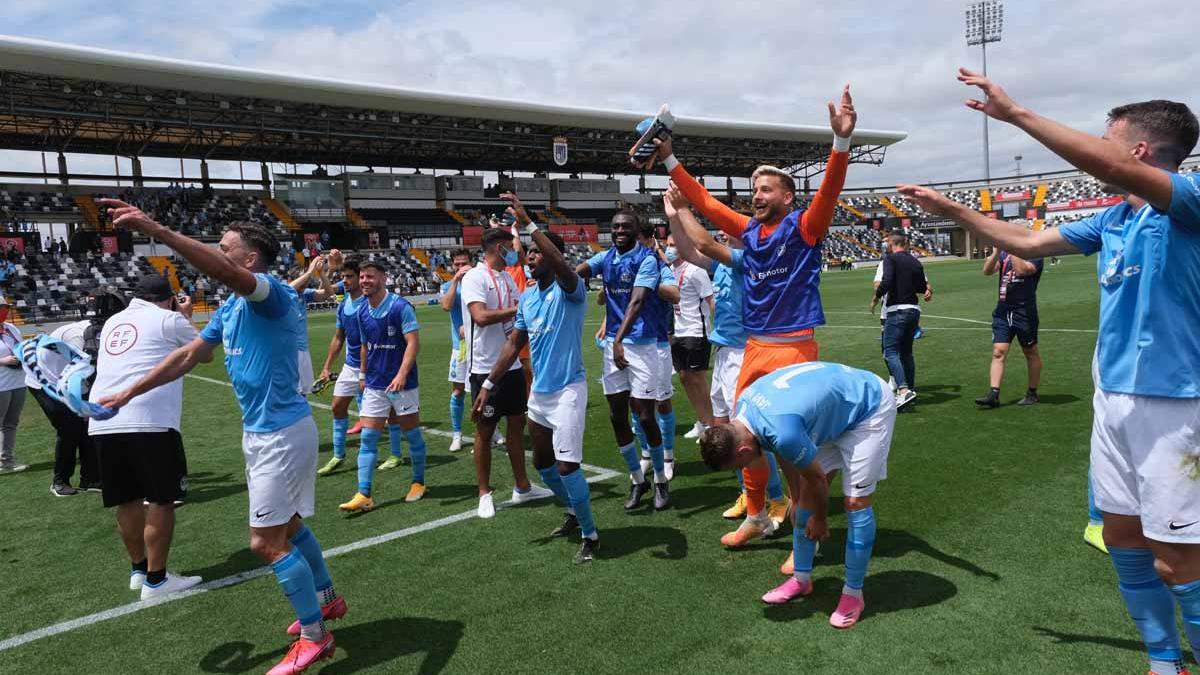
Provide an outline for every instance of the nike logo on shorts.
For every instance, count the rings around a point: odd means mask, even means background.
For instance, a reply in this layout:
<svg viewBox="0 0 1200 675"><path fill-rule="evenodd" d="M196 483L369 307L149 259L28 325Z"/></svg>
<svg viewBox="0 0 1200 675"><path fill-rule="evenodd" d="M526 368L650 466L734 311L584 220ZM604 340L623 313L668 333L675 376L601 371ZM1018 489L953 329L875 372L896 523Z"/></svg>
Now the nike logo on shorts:
<svg viewBox="0 0 1200 675"><path fill-rule="evenodd" d="M262 519L271 514L274 510L269 510L265 511L260 510L255 512L255 519Z"/></svg>
<svg viewBox="0 0 1200 675"><path fill-rule="evenodd" d="M859 484L853 485L857 489L865 489L874 484L872 483L867 483L865 484Z"/></svg>
<svg viewBox="0 0 1200 675"><path fill-rule="evenodd" d="M1169 522L1169 530L1175 530L1184 529L1196 524L1196 523L1200 521L1194 521L1189 523L1183 524L1178 524L1173 521Z"/></svg>

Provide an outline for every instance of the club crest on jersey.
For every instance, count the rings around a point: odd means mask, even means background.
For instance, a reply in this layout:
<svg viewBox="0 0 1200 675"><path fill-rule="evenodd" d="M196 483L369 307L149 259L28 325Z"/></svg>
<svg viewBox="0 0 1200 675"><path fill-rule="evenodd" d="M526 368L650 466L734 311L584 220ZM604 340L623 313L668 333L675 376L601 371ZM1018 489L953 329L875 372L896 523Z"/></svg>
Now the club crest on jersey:
<svg viewBox="0 0 1200 675"><path fill-rule="evenodd" d="M633 280L633 274L627 271L623 271L620 275L620 281L623 283L631 283Z"/></svg>
<svg viewBox="0 0 1200 675"><path fill-rule="evenodd" d="M388 326L387 329L387 333L389 337L394 337L396 333L396 330L394 326Z"/></svg>

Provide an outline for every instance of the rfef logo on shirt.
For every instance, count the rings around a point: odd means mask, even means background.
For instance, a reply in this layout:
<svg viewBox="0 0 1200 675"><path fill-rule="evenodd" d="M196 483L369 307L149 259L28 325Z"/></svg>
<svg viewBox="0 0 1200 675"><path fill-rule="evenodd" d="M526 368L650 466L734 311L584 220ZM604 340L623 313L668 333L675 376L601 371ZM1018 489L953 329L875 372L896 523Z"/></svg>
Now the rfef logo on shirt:
<svg viewBox="0 0 1200 675"><path fill-rule="evenodd" d="M118 356L126 352L136 344L138 337L138 330L133 324L123 323L118 325L113 329L105 340L104 344L104 348L107 354L114 356Z"/></svg>

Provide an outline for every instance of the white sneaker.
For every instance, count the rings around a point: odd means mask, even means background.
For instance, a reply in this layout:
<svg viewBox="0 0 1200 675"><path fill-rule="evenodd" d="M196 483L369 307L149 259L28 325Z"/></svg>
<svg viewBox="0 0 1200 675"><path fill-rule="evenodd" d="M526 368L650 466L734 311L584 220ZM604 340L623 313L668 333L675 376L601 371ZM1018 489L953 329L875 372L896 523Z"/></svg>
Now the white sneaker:
<svg viewBox="0 0 1200 675"><path fill-rule="evenodd" d="M477 512L478 517L482 519L488 519L495 516L495 509L493 501L493 492L480 496Z"/></svg>
<svg viewBox="0 0 1200 675"><path fill-rule="evenodd" d="M896 391L896 382L893 376L889 376L888 383L889 387L893 393Z"/></svg>
<svg viewBox="0 0 1200 675"><path fill-rule="evenodd" d="M142 588L146 578L146 573L139 571L131 571L130 575L129 586L130 590L139 590Z"/></svg>
<svg viewBox="0 0 1200 675"><path fill-rule="evenodd" d="M462 437L461 433L455 433L452 439L452 441L449 447L449 452L453 453L461 450L462 446Z"/></svg>
<svg viewBox="0 0 1200 675"><path fill-rule="evenodd" d="M202 579L200 576L178 576L170 572L168 572L165 580L156 587L153 587L147 584L143 584L141 591L141 600L146 600L187 590L201 583Z"/></svg>
<svg viewBox="0 0 1200 675"><path fill-rule="evenodd" d="M528 490L524 492L520 492L514 487L512 495L512 500L514 504L524 503L540 499L554 496L553 491L531 482Z"/></svg>
<svg viewBox="0 0 1200 675"><path fill-rule="evenodd" d="M916 392L910 389L901 394L897 394L896 399L896 406L898 410L912 403L916 397Z"/></svg>
<svg viewBox="0 0 1200 675"><path fill-rule="evenodd" d="M697 421L689 431L684 434L684 437L688 439L698 439L700 435L706 428L701 422Z"/></svg>
<svg viewBox="0 0 1200 675"><path fill-rule="evenodd" d="M675 465L675 461L672 457L672 459L666 459L664 462L664 474L667 482L673 481Z"/></svg>
<svg viewBox="0 0 1200 675"><path fill-rule="evenodd" d="M27 464L15 463L10 464L0 464L0 474L23 472L29 468Z"/></svg>
<svg viewBox="0 0 1200 675"><path fill-rule="evenodd" d="M495 448L506 444L506 437L502 434L498 428L494 432L491 443L492 447Z"/></svg>

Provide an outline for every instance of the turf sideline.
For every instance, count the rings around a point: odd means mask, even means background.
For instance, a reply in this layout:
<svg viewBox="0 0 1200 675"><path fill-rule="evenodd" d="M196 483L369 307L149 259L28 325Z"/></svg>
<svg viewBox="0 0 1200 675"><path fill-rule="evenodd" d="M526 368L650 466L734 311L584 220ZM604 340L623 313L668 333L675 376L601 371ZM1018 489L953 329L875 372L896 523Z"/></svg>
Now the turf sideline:
<svg viewBox="0 0 1200 675"><path fill-rule="evenodd" d="M37 640L58 635L164 604L243 583L271 573L270 567L264 566L203 583L191 589L179 593L144 601L138 601L58 623L11 637L0 642L0 653ZM374 536L325 550L323 555L327 559L372 547L474 518L477 512L474 509L399 530ZM623 474L614 470L582 463L581 468L594 474L586 479L590 483L608 480ZM187 377L221 385L232 386L229 382L188 373ZM424 432L439 436L453 436L449 432L424 428ZM503 509L514 504L511 499L497 505ZM310 402L315 407L330 409L326 404Z"/></svg>

